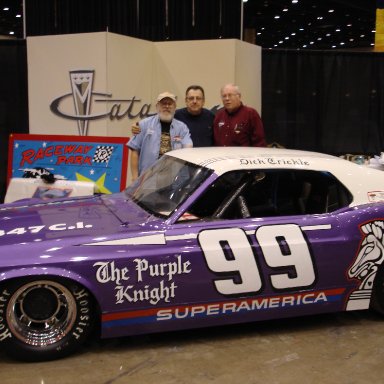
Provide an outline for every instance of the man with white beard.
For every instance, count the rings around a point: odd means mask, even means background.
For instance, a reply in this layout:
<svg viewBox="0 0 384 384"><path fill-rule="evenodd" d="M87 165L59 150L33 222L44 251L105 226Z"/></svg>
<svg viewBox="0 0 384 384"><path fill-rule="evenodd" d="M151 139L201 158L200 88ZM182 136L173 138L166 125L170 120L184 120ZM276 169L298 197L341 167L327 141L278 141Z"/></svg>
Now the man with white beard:
<svg viewBox="0 0 384 384"><path fill-rule="evenodd" d="M186 124L174 118L176 107L176 96L169 92L163 92L157 98L157 102L156 106L157 114L146 118L139 122L140 132L131 139L127 144L131 151L130 161L132 177L132 182L146 169L152 165L155 161L165 153L171 150L193 146L189 130Z"/></svg>

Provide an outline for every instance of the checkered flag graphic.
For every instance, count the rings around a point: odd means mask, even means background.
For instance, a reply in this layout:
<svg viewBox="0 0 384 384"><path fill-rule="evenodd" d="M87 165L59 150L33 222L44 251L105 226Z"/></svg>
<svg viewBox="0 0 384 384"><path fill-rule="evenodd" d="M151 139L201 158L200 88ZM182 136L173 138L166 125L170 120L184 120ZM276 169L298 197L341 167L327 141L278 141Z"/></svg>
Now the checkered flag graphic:
<svg viewBox="0 0 384 384"><path fill-rule="evenodd" d="M95 163L108 163L111 157L114 147L112 146L97 146L94 156L92 161Z"/></svg>

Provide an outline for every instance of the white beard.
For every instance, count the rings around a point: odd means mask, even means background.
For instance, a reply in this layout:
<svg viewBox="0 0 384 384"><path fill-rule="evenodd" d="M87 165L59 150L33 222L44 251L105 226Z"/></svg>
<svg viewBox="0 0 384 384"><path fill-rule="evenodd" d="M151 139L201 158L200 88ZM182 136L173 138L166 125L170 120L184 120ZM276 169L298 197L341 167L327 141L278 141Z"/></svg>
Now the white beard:
<svg viewBox="0 0 384 384"><path fill-rule="evenodd" d="M172 112L159 112L159 117L161 121L166 122L171 122L174 116L174 113Z"/></svg>

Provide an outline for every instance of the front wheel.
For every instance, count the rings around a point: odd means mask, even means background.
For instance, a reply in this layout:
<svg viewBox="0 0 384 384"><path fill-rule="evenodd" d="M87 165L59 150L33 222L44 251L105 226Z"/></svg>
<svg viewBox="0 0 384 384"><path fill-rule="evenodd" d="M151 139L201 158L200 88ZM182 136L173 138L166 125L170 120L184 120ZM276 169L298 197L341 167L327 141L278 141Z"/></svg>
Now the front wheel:
<svg viewBox="0 0 384 384"><path fill-rule="evenodd" d="M91 296L85 288L74 282L65 280L44 278L34 279L27 282L18 280L8 284L2 285L0 292L0 343L5 345L7 353L18 360L33 361L53 360L67 355L78 349L85 342L95 323L95 313Z"/></svg>

